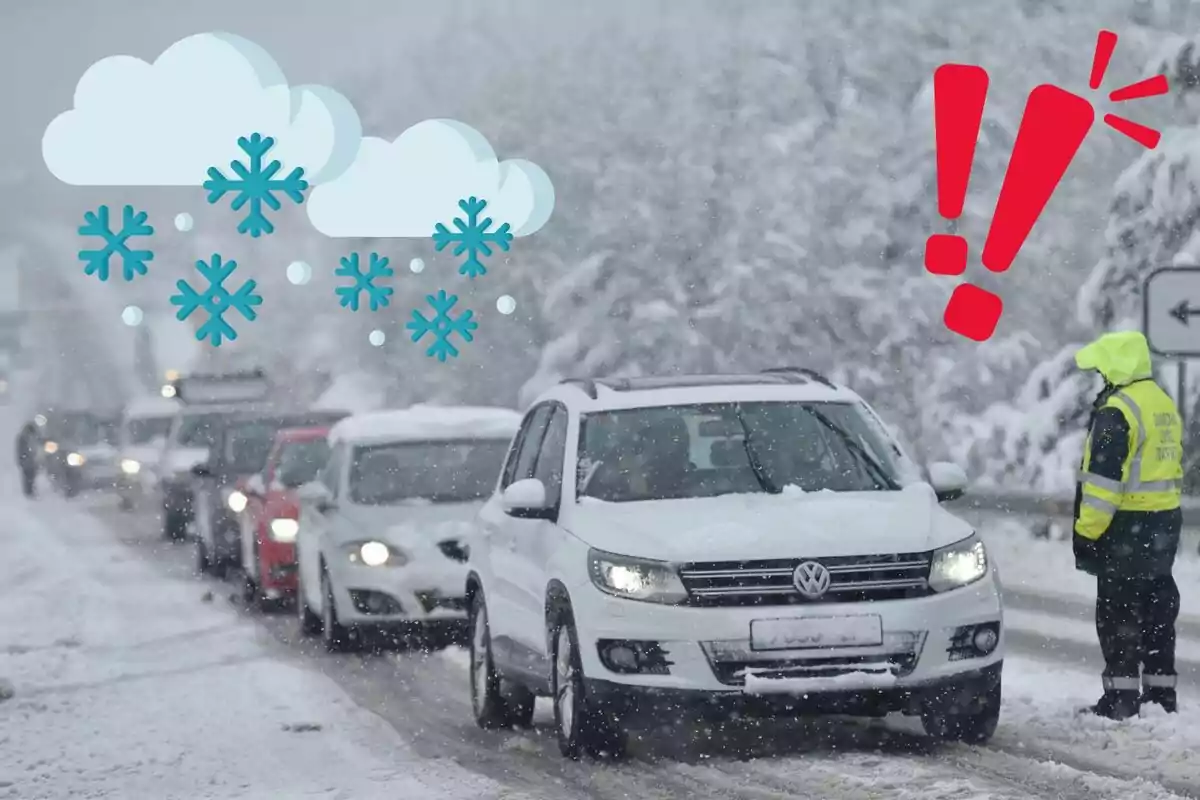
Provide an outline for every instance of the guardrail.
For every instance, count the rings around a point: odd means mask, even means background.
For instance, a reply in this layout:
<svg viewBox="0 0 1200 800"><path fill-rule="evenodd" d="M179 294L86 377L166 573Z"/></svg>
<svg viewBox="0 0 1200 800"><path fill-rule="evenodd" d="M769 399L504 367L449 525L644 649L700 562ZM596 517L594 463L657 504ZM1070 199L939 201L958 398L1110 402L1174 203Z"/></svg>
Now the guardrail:
<svg viewBox="0 0 1200 800"><path fill-rule="evenodd" d="M991 513L1006 513L1018 516L1061 518L1071 518L1073 514L1074 497L1052 496L1032 492L1006 491L988 488L971 489L962 498L945 504L950 508ZM1186 496L1182 499L1183 523L1185 527L1200 527L1200 497Z"/></svg>

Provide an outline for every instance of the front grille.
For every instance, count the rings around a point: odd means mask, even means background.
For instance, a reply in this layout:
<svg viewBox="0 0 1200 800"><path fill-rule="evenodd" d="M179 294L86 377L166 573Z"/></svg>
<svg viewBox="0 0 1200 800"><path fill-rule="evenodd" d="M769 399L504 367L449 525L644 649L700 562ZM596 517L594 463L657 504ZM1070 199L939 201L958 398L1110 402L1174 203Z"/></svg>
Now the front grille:
<svg viewBox="0 0 1200 800"><path fill-rule="evenodd" d="M784 559L752 561L691 563L681 567L680 575L692 605L709 606L769 606L859 602L913 598L930 594L928 579L931 561L931 552L810 559ZM818 562L830 570L830 587L821 598L807 599L794 586L793 575L798 565L809 560Z"/></svg>
<svg viewBox="0 0 1200 800"><path fill-rule="evenodd" d="M802 658L743 661L712 661L711 665L716 678L723 684L733 686L744 686L746 670L752 670L756 677L768 679L834 677L859 671L892 673L897 677L904 677L912 672L917 662L917 654L913 652L887 654L825 658Z"/></svg>

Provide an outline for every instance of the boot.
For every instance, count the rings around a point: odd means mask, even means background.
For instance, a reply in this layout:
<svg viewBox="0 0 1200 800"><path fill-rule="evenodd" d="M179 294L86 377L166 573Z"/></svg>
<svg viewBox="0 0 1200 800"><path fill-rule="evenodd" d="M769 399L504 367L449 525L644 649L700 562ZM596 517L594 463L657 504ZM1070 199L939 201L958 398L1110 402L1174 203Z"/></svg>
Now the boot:
<svg viewBox="0 0 1200 800"><path fill-rule="evenodd" d="M1144 705L1152 703L1157 704L1161 707L1168 713L1177 713L1177 694L1175 689L1171 688L1145 688L1140 698L1139 704Z"/></svg>
<svg viewBox="0 0 1200 800"><path fill-rule="evenodd" d="M1137 716L1140 708L1138 691L1121 691L1111 690L1105 692L1096 704L1086 709L1085 712L1109 719L1116 720L1122 720Z"/></svg>

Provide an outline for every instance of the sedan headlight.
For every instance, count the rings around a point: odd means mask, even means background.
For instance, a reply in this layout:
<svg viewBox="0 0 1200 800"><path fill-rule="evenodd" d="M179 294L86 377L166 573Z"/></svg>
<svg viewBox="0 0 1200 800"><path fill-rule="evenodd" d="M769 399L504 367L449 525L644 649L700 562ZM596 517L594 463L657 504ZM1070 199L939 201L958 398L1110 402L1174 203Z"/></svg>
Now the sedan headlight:
<svg viewBox="0 0 1200 800"><path fill-rule="evenodd" d="M235 513L241 513L246 507L248 503L248 499L245 494L238 490L233 490L226 496L226 505Z"/></svg>
<svg viewBox="0 0 1200 800"><path fill-rule="evenodd" d="M58 444L53 441L48 441L44 443L43 449L46 454L55 454L58 450Z"/></svg>
<svg viewBox="0 0 1200 800"><path fill-rule="evenodd" d="M68 454L67 459L68 465L75 467L80 467L86 462L86 458L80 453L73 452Z"/></svg>
<svg viewBox="0 0 1200 800"><path fill-rule="evenodd" d="M936 592L943 592L966 586L984 577L988 571L988 562L986 549L982 540L976 535L934 552L928 585Z"/></svg>
<svg viewBox="0 0 1200 800"><path fill-rule="evenodd" d="M134 475L139 473L141 468L140 462L136 460L126 458L121 461L120 466L122 472L127 475Z"/></svg>
<svg viewBox="0 0 1200 800"><path fill-rule="evenodd" d="M299 525L297 520L293 519L278 518L271 521L269 528L271 539L277 542L290 543L295 541L297 537Z"/></svg>
<svg viewBox="0 0 1200 800"><path fill-rule="evenodd" d="M353 563L373 567L389 566L396 567L403 566L409 562L408 556L398 548L392 547L382 542L372 540L351 543L345 546L349 560Z"/></svg>
<svg viewBox="0 0 1200 800"><path fill-rule="evenodd" d="M685 601L688 595L676 570L664 562L652 561L616 555L592 549L589 553L589 573L592 581L597 588L608 594L627 599L668 604L678 604Z"/></svg>

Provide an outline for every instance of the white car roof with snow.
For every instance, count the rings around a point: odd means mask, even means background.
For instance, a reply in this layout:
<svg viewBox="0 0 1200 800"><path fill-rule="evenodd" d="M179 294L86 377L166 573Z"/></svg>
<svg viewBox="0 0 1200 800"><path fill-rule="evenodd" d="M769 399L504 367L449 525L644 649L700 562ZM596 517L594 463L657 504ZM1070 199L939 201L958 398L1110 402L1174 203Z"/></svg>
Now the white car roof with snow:
<svg viewBox="0 0 1200 800"><path fill-rule="evenodd" d="M181 408L182 404L175 399L162 397L160 394L133 399L127 404L124 410L124 417L128 419L151 418L155 417L172 416Z"/></svg>
<svg viewBox="0 0 1200 800"><path fill-rule="evenodd" d="M568 379L544 392L535 402L558 400L583 413L598 411L712 403L753 402L861 402L860 396L846 387L835 384L816 372L798 369L781 369L761 373L692 375L584 380Z"/></svg>
<svg viewBox="0 0 1200 800"><path fill-rule="evenodd" d="M463 438L487 438L510 439L519 428L522 418L519 413L510 409L494 407L416 405L406 409L379 411L353 415L338 422L331 430L329 436L330 443L343 441L353 444L378 444L395 442Z"/></svg>

